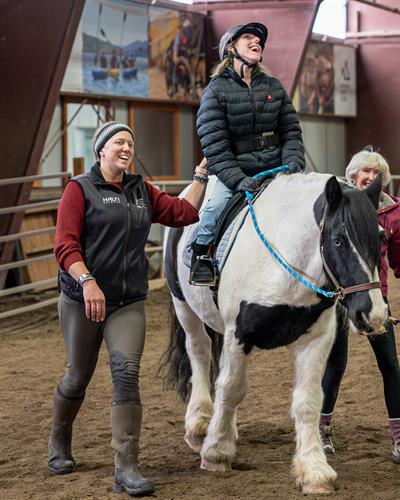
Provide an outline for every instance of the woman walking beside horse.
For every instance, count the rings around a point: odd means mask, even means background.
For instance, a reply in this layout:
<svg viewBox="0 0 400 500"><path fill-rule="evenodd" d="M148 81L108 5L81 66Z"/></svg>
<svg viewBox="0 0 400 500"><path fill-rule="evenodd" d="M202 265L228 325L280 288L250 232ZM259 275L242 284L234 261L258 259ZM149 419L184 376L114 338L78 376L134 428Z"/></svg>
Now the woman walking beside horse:
<svg viewBox="0 0 400 500"><path fill-rule="evenodd" d="M204 196L207 179L206 159L196 168L194 180L187 191L184 199L169 196L143 180L140 175L131 175L127 171L134 155L134 141L132 129L121 123L108 121L95 132L93 146L96 162L89 172L73 178L67 185L59 205L56 230L55 253L61 270L59 280L61 291L58 308L68 359L68 370L57 386L54 400L53 421L49 443L48 467L54 474L68 474L74 471L75 463L71 450L72 426L85 397L85 392L96 367L100 347L104 339L108 350L113 384L113 400L111 409L112 447L115 451L114 492L127 492L131 496L148 494L154 491L154 482L142 477L137 468L142 411L139 389L139 372L145 337L145 317L144 302L148 291L145 245L152 222L178 227L198 221L198 211Z"/></svg>
<svg viewBox="0 0 400 500"><path fill-rule="evenodd" d="M400 371L395 342L393 324L388 322L386 326L387 332L383 335L368 338L376 359L383 380L385 401L389 418L389 424L392 441L392 459L395 463L400 464ZM339 317L339 326L336 339L328 360L323 380L324 401L320 421L320 426L324 449L327 454L334 454L334 448L332 437L332 421L334 409L341 381L345 371L347 363L348 337L348 326L346 318ZM388 305L388 264L392 268L396 278L400 278L400 200L381 191L377 214L380 222L385 232L385 239L381 246L381 254L380 277L382 292L385 301ZM359 190L365 190L373 181L381 173L383 188L390 183L390 170L385 158L369 146L354 155L346 169L346 178L349 184Z"/></svg>

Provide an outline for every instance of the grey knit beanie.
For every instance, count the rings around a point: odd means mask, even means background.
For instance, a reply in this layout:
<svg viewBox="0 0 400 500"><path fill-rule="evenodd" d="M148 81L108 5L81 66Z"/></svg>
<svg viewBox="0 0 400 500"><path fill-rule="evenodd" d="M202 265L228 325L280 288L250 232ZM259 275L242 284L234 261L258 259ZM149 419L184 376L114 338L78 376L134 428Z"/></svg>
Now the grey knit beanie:
<svg viewBox="0 0 400 500"><path fill-rule="evenodd" d="M100 127L96 132L93 141L93 150L96 158L99 159L100 157L100 152L108 140L113 136L119 132L124 131L129 132L133 137L133 133L130 127L122 123L113 121L111 122L107 122Z"/></svg>

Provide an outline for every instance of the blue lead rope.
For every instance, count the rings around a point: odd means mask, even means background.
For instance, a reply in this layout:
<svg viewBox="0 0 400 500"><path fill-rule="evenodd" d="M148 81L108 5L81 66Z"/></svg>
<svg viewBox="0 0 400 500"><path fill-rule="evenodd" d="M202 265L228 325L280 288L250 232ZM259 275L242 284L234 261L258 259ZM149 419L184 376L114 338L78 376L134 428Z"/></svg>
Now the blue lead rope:
<svg viewBox="0 0 400 500"><path fill-rule="evenodd" d="M317 293L324 295L325 297L332 298L336 296L336 292L327 291L317 287L303 278L290 267L277 253L266 239L261 230L257 222L253 206L253 195L246 191L246 197L248 204L251 217L256 231L261 240L272 255L286 271L294 277L294 278L305 286ZM254 178L265 177L280 172L289 168L287 164L255 175Z"/></svg>

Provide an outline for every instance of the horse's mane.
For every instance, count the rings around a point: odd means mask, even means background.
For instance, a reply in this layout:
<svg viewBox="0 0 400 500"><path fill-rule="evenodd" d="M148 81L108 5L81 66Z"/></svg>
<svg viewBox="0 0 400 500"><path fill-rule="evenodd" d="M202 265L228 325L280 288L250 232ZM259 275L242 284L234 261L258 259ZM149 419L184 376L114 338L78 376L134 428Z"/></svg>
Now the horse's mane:
<svg viewBox="0 0 400 500"><path fill-rule="evenodd" d="M376 263L379 259L379 250L380 246L379 235L377 228L379 221L377 216L368 197L364 192L354 189L343 192L344 198L341 210L342 219L347 229L350 238L363 260L365 261L372 273Z"/></svg>

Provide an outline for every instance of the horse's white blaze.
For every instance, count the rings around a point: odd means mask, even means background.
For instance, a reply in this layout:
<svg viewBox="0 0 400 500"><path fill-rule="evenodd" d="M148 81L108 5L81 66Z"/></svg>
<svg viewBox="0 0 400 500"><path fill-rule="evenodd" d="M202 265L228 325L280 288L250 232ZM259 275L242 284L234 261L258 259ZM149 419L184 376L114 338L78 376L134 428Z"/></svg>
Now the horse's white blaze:
<svg viewBox="0 0 400 500"><path fill-rule="evenodd" d="M372 304L368 317L363 318L366 322L374 331L378 331L381 329L382 325L387 317L387 313L388 309L382 295L381 288L376 289L371 289L368 291ZM380 280L378 270L376 267L373 273L363 260L361 256L353 244L350 239L351 248L356 255L357 255L360 265L367 276L367 281L372 282L379 282ZM352 330L359 332L351 319L351 318L349 318Z"/></svg>

